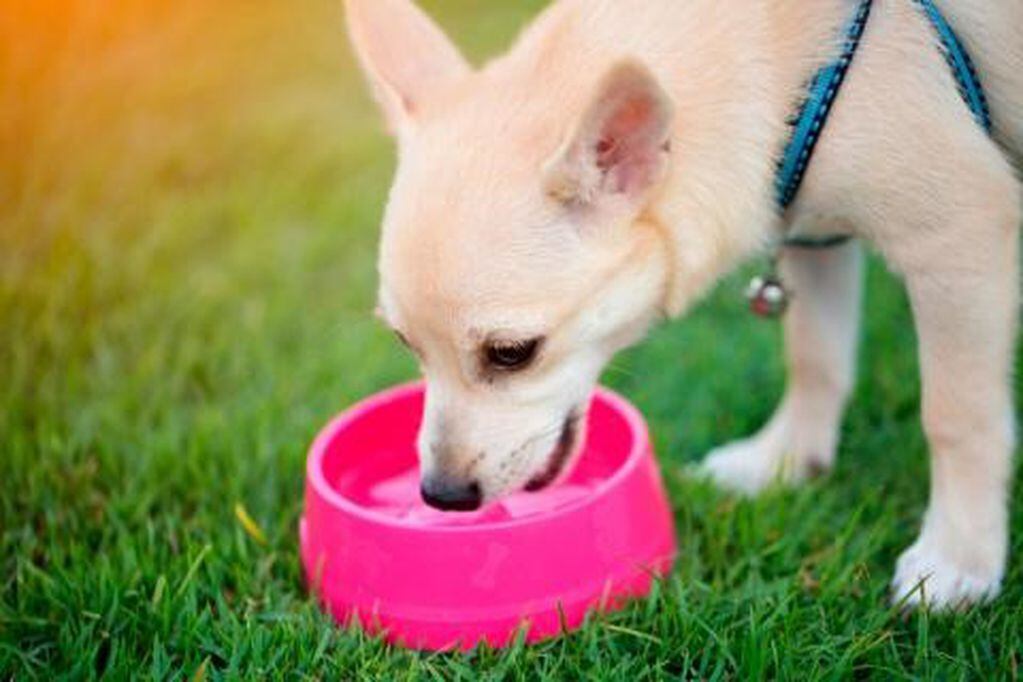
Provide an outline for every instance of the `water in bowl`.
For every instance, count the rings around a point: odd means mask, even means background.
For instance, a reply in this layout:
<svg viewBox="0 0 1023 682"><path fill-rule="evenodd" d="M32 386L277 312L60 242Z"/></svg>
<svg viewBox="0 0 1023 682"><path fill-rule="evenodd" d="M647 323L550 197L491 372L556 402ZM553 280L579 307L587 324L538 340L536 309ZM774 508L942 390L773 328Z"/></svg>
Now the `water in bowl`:
<svg viewBox="0 0 1023 682"><path fill-rule="evenodd" d="M584 498L591 492L592 484L571 480L543 491L533 493L525 492L515 493L474 512L446 512L434 509L422 502L419 492L420 478L418 468L412 468L399 474L380 481L368 489L365 504L376 511L400 520L425 525L469 525L523 518L564 506Z"/></svg>
<svg viewBox="0 0 1023 682"><path fill-rule="evenodd" d="M444 512L426 506L419 494L420 478L415 443L422 410L422 398L416 398L383 405L368 416L351 424L329 445L330 455L324 459L324 475L333 489L362 508L407 523L424 526L446 526L469 525L532 517L566 507L589 496L622 465L632 445L630 433L623 418L606 404L594 402L588 416L585 443L574 467L566 480L541 491L514 493L475 512Z"/></svg>

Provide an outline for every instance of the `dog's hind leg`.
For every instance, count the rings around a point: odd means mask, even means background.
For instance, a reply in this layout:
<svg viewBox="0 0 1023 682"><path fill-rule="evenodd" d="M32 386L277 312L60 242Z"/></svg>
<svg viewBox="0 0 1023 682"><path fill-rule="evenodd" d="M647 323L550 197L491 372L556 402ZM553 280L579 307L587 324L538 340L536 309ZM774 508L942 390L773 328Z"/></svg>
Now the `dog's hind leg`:
<svg viewBox="0 0 1023 682"><path fill-rule="evenodd" d="M783 254L781 268L785 283L793 291L793 300L785 319L785 342L789 377L786 393L774 415L762 430L750 438L727 445L710 453L703 466L704 471L722 487L749 494L755 493L773 482L796 483L829 470L834 461L844 407L854 382L862 284L861 250L857 243L827 249L787 248Z"/></svg>

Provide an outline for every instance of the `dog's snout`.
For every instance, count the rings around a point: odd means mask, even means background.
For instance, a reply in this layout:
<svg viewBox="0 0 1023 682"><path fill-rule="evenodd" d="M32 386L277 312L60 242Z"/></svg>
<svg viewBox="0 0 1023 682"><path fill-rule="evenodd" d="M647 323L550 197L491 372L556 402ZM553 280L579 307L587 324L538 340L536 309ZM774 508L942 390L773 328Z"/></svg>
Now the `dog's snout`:
<svg viewBox="0 0 1023 682"><path fill-rule="evenodd" d="M446 511L472 511L478 509L482 503L482 493L479 483L474 480L460 480L438 475L424 476L421 485L421 496L425 503L434 508Z"/></svg>

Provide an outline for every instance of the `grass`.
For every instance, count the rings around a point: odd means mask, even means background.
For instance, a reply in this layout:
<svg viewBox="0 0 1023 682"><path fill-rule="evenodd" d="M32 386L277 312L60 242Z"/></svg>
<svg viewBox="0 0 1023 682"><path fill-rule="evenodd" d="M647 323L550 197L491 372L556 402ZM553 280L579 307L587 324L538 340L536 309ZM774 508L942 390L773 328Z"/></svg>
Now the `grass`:
<svg viewBox="0 0 1023 682"><path fill-rule="evenodd" d="M871 264L860 383L847 420L839 467L828 480L752 501L733 499L676 474L712 446L753 430L767 417L783 386L778 329L748 317L739 301L740 279L729 280L687 320L665 326L614 363L605 381L634 400L649 418L674 501L682 553L676 570L648 599L555 642L461 655L415 655L336 628L314 606L302 584L296 546L305 448L320 425L351 401L414 374L413 365L372 318L375 234L394 156L343 44L338 3L127 0L102 10L86 0L16 0L0 21L0 553L0 679L112 678L651 679L1017 678L1023 661L1023 515L1014 507L1014 561L998 604L956 615L899 617L885 602L895 556L913 539L925 501L926 453L916 414L919 399L911 322L902 289L876 262ZM426 3L475 58L493 53L542 3L437 1Z"/></svg>

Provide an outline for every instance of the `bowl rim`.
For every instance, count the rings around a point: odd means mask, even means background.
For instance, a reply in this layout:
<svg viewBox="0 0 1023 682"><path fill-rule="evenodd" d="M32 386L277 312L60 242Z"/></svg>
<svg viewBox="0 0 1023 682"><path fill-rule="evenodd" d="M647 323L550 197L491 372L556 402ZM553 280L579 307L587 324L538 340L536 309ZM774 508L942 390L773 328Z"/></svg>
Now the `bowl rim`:
<svg viewBox="0 0 1023 682"><path fill-rule="evenodd" d="M336 416L319 432L309 448L306 467L306 479L316 495L332 507L365 522L409 532L426 532L436 534L467 534L510 529L564 516L596 503L615 489L638 467L643 458L651 449L647 425L639 410L616 391L597 385L590 398L603 401L622 418L631 436L631 446L623 462L610 476L594 485L590 494L568 503L552 512L544 512L526 517L481 522L477 524L427 527L415 525L359 505L336 490L327 482L324 472L323 463L331 443L339 433L374 410L397 400L409 398L425 390L425 381L413 380L371 395L355 403Z"/></svg>

